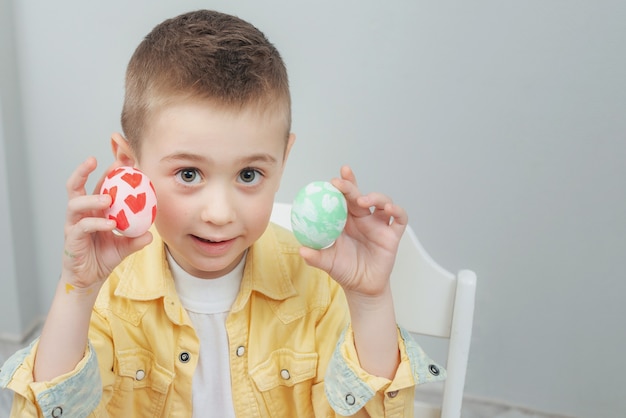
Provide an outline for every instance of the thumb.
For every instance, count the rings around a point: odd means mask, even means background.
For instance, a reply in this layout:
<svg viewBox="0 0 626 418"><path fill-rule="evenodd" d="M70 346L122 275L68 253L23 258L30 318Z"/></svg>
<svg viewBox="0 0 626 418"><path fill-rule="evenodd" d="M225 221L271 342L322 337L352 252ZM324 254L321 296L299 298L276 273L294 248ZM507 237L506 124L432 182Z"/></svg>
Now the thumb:
<svg viewBox="0 0 626 418"><path fill-rule="evenodd" d="M127 246L126 251L129 253L125 255L129 255L143 248L152 242L153 236L151 232L147 231L147 232L138 237L127 240Z"/></svg>
<svg viewBox="0 0 626 418"><path fill-rule="evenodd" d="M334 247L318 250L302 246L304 247L300 247L299 252L301 256L308 265L325 271L329 273L332 267L334 256Z"/></svg>

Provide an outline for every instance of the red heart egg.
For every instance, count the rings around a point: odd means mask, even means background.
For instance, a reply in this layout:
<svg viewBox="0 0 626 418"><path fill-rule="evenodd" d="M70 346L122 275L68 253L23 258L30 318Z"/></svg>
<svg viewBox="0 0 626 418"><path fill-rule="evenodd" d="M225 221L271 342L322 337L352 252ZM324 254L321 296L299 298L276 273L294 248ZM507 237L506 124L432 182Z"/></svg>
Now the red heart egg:
<svg viewBox="0 0 626 418"><path fill-rule="evenodd" d="M155 189L148 177L138 169L131 167L120 167L110 171L105 178L100 190L100 194L109 194L112 198L112 204L105 212L106 217L116 221L116 232L127 237L137 237L145 233L155 220L157 203Z"/></svg>

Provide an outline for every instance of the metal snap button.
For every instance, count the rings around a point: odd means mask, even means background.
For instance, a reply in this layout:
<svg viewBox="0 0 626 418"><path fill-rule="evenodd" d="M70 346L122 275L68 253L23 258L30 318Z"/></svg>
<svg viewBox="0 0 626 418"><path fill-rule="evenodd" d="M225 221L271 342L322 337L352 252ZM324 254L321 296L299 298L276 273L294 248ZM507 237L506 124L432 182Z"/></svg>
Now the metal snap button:
<svg viewBox="0 0 626 418"><path fill-rule="evenodd" d="M137 370L136 375L136 380L139 381L143 380L144 379L146 375L145 371L140 369L141 370Z"/></svg>
<svg viewBox="0 0 626 418"><path fill-rule="evenodd" d="M391 398L395 398L398 394L398 390L394 390L396 391L391 391L387 393L388 397Z"/></svg>
<svg viewBox="0 0 626 418"><path fill-rule="evenodd" d="M179 356L179 360L183 363L185 363L189 362L190 358L190 354L188 352L184 351L182 352L181 352Z"/></svg>
<svg viewBox="0 0 626 418"><path fill-rule="evenodd" d="M56 407L52 410L52 414L51 414L53 418L60 418L63 414L63 409L60 407Z"/></svg>
<svg viewBox="0 0 626 418"><path fill-rule="evenodd" d="M280 373L282 378L285 380L291 379L290 378L290 374L288 370L286 369L282 369Z"/></svg>
<svg viewBox="0 0 626 418"><path fill-rule="evenodd" d="M351 406L355 404L356 400L354 396L350 393L346 395L345 400L347 404Z"/></svg>
<svg viewBox="0 0 626 418"><path fill-rule="evenodd" d="M429 366L429 370L432 375L437 376L440 374L440 370L439 369L436 365L432 364L430 365Z"/></svg>
<svg viewBox="0 0 626 418"><path fill-rule="evenodd" d="M243 346L239 346L236 351L236 354L238 357L242 357L245 353L245 347Z"/></svg>

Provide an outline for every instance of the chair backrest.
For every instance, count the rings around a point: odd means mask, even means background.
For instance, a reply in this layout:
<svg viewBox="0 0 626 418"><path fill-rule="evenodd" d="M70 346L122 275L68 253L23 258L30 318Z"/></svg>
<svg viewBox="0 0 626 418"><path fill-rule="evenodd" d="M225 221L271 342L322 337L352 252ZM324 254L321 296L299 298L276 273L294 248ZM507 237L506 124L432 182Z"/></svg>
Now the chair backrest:
<svg viewBox="0 0 626 418"><path fill-rule="evenodd" d="M446 362L447 378L444 384L441 407L430 411L428 404L419 405L421 416L449 418L460 418L468 358L472 332L476 282L476 274L469 270L461 270L455 275L445 270L434 261L423 248L409 225L401 239L391 279L391 283L398 324L412 333L448 339L448 350ZM291 204L275 203L271 218L272 222L291 230L290 218Z"/></svg>

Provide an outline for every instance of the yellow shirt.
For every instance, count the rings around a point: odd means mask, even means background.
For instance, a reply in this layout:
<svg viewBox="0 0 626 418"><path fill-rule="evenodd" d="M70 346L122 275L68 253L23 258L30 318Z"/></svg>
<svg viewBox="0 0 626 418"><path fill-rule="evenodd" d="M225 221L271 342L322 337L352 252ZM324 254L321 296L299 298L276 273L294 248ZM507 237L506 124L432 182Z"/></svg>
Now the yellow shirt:
<svg viewBox="0 0 626 418"><path fill-rule="evenodd" d="M325 272L306 265L297 252L299 245L289 232L272 225L249 250L239 293L226 320L229 343L232 394L236 415L242 417L331 417L348 415L382 417L413 417L414 384L445 379L445 370L432 362L404 330L399 329L398 340L401 351L401 363L393 381L370 375L359 367L343 291ZM10 358L0 371L0 386L16 391L11 417L150 417L191 418L192 379L198 359L199 343L191 322L176 293L162 241L153 230L155 239L149 246L125 259L113 272L101 290L94 307L85 357L73 371L50 382L33 382L32 371L37 341Z"/></svg>

